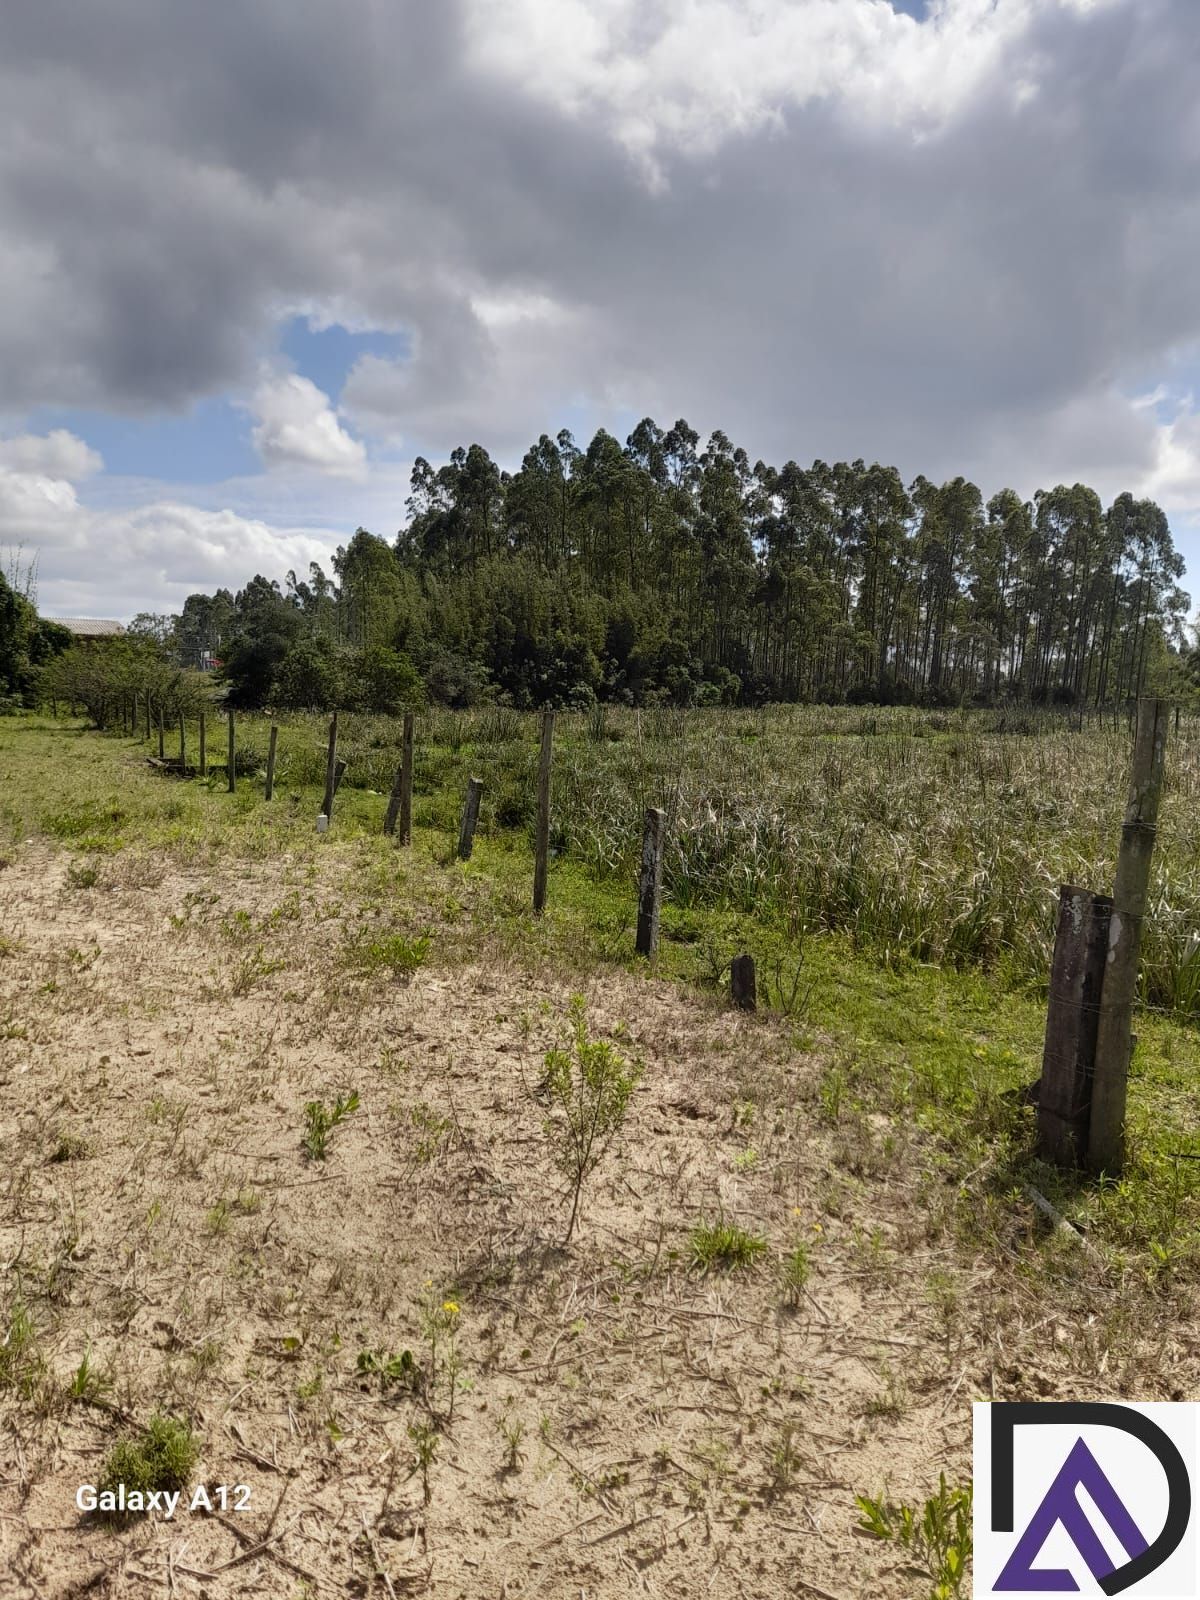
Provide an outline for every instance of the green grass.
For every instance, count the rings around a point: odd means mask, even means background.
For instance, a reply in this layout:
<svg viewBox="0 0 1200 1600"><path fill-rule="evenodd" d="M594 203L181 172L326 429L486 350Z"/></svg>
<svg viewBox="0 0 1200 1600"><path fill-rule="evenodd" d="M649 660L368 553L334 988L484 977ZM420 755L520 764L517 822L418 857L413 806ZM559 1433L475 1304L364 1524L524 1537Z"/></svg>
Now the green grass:
<svg viewBox="0 0 1200 1600"><path fill-rule="evenodd" d="M761 1236L752 1234L737 1225L720 1220L714 1223L702 1223L691 1232L689 1243L692 1265L703 1271L718 1269L729 1271L745 1269L753 1265L768 1250L767 1241Z"/></svg>
<svg viewBox="0 0 1200 1600"><path fill-rule="evenodd" d="M288 856L294 873L332 857L365 921L347 946L369 968L405 972L417 960L474 961L490 943L532 967L574 975L610 965L645 971L633 948L638 807L666 802L676 818L655 973L669 980L712 988L741 949L756 955L763 994L786 1016L796 1044L826 1061L814 1113L833 1129L849 1169L893 1160L888 1141L915 1127L929 1140L932 1190L980 1246L1012 1249L1012 1218L1029 1213L1023 1187L1031 1182L1085 1229L1117 1271L1132 1270L1155 1282L1192 1278L1200 1266L1200 1169L1192 1002L1188 986L1200 917L1200 736L1188 720L1171 744L1146 952L1147 994L1159 1006L1139 1014L1130 1098L1129 1159L1121 1182L1101 1185L1045 1169L1033 1159L1033 1116L1016 1091L1038 1078L1057 882L1111 883L1129 741L1124 725L1071 733L1060 723L1000 734L997 716L774 708L668 718L609 711L604 740L589 736L587 717L561 716L556 750L552 871L546 914L532 915L530 842L524 823L502 823L513 790L531 793L536 719L507 713L435 713L418 721L414 847L403 851L380 832L399 723L346 717L340 749L350 764L328 835L314 832L323 778L323 720L293 719L281 727L282 764L272 806L250 776L229 796L222 776L179 783L146 767L140 742L34 717L0 719L0 853L40 830L71 851L160 852L207 863ZM448 861L468 772L486 782L481 827L471 862ZM397 903L428 917L435 943L389 928ZM245 739L265 745L265 724L239 719Z"/></svg>
<svg viewBox="0 0 1200 1600"><path fill-rule="evenodd" d="M362 970L371 973L385 971L400 980L411 978L427 960L430 949L430 939L427 935L411 936L395 933L362 940L350 950L350 961Z"/></svg>
<svg viewBox="0 0 1200 1600"><path fill-rule="evenodd" d="M123 1484L127 1493L177 1490L186 1487L199 1457L199 1442L187 1423L171 1416L156 1413L146 1425L135 1434L120 1440L109 1450L97 1488L102 1492L114 1492Z"/></svg>

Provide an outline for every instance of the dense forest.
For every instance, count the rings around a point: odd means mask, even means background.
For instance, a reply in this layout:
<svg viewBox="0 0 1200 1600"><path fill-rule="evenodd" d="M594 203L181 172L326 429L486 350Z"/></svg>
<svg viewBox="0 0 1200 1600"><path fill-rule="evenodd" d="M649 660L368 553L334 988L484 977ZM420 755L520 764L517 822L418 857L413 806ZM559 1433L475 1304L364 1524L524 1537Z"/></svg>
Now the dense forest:
<svg viewBox="0 0 1200 1600"><path fill-rule="evenodd" d="M157 639L182 667L218 665L235 704L391 709L422 697L459 706L494 697L519 706L587 704L594 698L632 703L756 703L770 700L989 703L1000 701L1106 703L1139 692L1181 648L1188 597L1177 586L1184 567L1159 506L1124 493L1108 508L1083 484L1037 492L1031 503L1007 489L988 499L961 477L939 486L920 476L907 488L896 469L863 463L755 464L720 431L704 444L684 421L665 431L647 418L622 445L604 430L582 451L567 432L541 437L514 473L502 471L480 445L457 449L443 466L416 460L404 526L391 543L360 529L331 562L282 583L257 575L243 590L191 595L177 617L140 617L134 630Z"/></svg>

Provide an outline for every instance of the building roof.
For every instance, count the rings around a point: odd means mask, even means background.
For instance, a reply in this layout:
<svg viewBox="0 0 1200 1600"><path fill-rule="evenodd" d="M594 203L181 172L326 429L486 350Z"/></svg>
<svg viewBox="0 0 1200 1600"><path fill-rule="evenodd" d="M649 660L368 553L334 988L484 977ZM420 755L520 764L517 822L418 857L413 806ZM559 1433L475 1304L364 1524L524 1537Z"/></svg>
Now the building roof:
<svg viewBox="0 0 1200 1600"><path fill-rule="evenodd" d="M125 630L123 624L118 621L109 619L71 618L47 618L81 637L91 638L106 636L122 635Z"/></svg>

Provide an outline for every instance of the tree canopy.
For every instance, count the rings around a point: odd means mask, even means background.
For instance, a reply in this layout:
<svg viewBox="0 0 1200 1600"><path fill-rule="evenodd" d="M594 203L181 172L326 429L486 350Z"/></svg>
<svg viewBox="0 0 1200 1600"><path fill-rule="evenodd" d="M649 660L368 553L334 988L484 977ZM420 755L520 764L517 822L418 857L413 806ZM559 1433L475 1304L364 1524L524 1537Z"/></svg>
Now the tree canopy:
<svg viewBox="0 0 1200 1600"><path fill-rule="evenodd" d="M359 528L325 573L318 563L280 583L257 575L241 591L189 596L171 636L181 666L221 663L235 703L388 708L421 696L461 705L490 695L519 706L592 702L755 703L767 700L1102 703L1140 692L1152 672L1181 647L1188 597L1178 588L1183 566L1160 507L1123 493L1106 510L1089 487L1059 485L1025 500L1008 488L987 499L966 479L905 484L895 467L864 463L756 463L719 430L705 442L682 420L666 431L647 417L622 444L602 429L583 450L565 430L530 447L516 472L503 472L480 445L456 449L443 465L415 462L405 523L392 542Z"/></svg>

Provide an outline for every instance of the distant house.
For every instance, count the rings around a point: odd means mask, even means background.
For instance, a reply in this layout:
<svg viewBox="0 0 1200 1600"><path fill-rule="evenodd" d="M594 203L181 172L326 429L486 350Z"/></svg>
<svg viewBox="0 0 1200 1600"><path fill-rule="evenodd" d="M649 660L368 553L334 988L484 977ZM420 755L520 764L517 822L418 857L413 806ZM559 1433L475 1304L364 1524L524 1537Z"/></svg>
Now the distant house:
<svg viewBox="0 0 1200 1600"><path fill-rule="evenodd" d="M124 625L118 621L106 619L76 618L53 618L47 619L68 630L80 641L90 641L123 635L125 631Z"/></svg>

